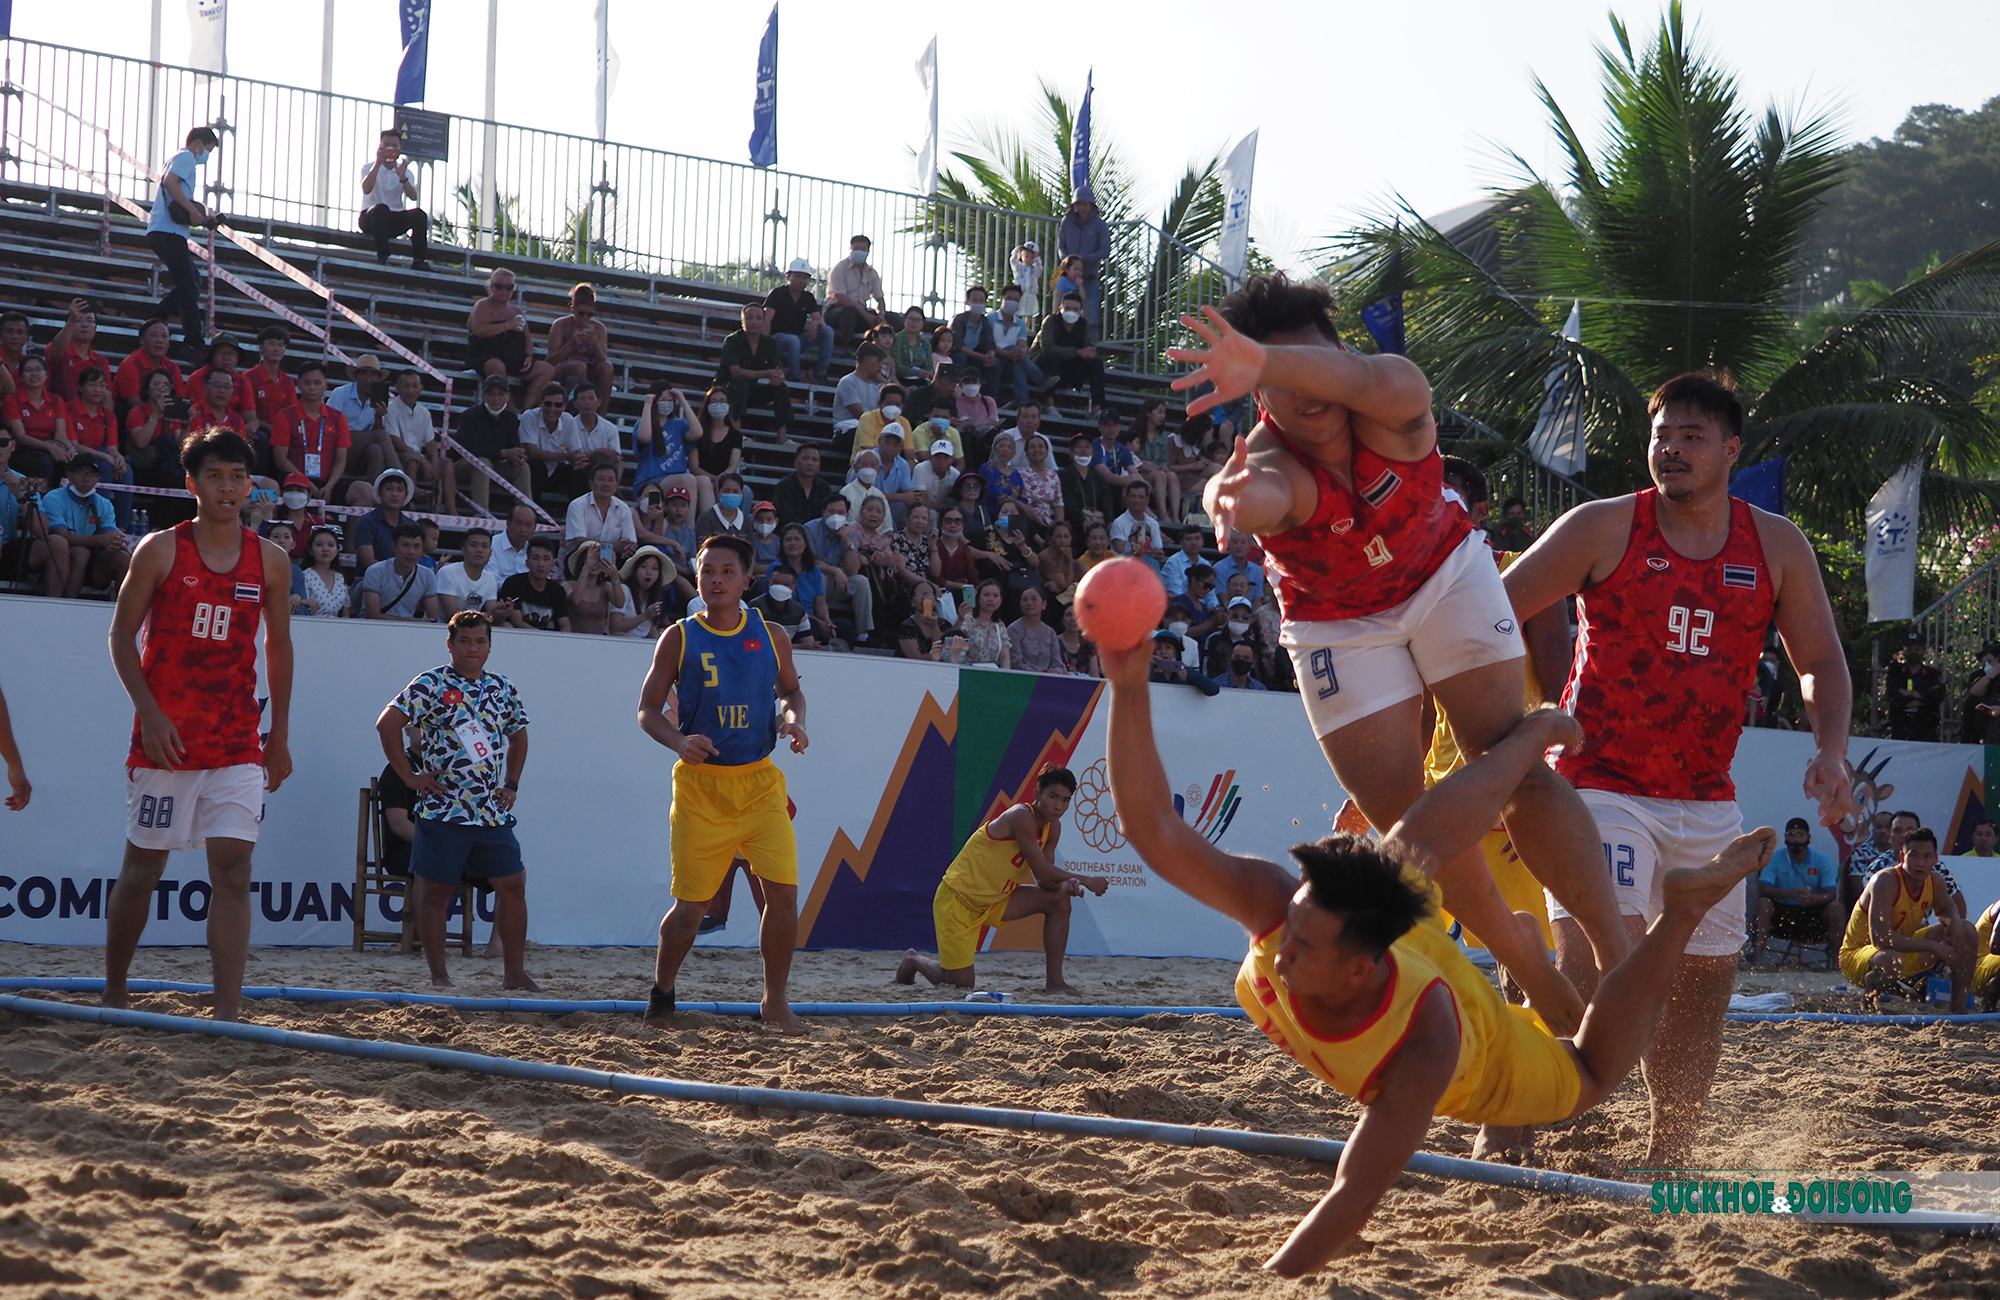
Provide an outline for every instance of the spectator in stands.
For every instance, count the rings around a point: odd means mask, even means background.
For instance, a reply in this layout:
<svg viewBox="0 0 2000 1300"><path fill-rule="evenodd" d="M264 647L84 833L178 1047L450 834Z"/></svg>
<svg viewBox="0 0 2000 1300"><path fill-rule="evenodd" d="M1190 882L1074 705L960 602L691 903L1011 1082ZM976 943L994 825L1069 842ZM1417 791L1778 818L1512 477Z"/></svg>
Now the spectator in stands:
<svg viewBox="0 0 2000 1300"><path fill-rule="evenodd" d="M586 384L595 390L600 406L610 403L614 371L608 355L608 332L604 324L595 318L597 300L594 288L588 282L579 282L572 288L569 299L570 313L552 322L548 335L546 359L554 374L555 385L567 393L579 393Z"/></svg>
<svg viewBox="0 0 2000 1300"><path fill-rule="evenodd" d="M1091 471L1094 454L1094 442L1088 435L1078 434L1069 439L1067 456L1058 467L1058 477L1063 493L1063 515L1070 522L1073 534L1082 535L1091 521L1106 522L1109 517L1102 508L1100 486Z"/></svg>
<svg viewBox="0 0 2000 1300"><path fill-rule="evenodd" d="M435 485L439 482L441 446L431 412L422 404L423 380L422 374L412 368L398 373L391 397L384 408L383 427L388 437L389 467L399 465L415 482Z"/></svg>
<svg viewBox="0 0 2000 1300"><path fill-rule="evenodd" d="M954 406L952 423L966 438L969 445L975 445L994 435L1001 423L997 406L992 396L986 395L980 373L975 371L962 371Z"/></svg>
<svg viewBox="0 0 2000 1300"><path fill-rule="evenodd" d="M1108 407L1096 413L1095 420L1099 434L1092 446L1092 476L1104 488L1109 489L1109 499L1120 505L1124 503L1126 490L1135 483L1145 483L1138 470L1138 457L1121 432L1123 420L1122 413L1115 408Z"/></svg>
<svg viewBox="0 0 2000 1300"><path fill-rule="evenodd" d="M1084 184L1076 187L1073 204L1058 229L1057 256L1063 262L1076 257L1081 263L1083 308L1094 332L1101 327L1100 315L1102 291L1101 278L1102 263L1111 251L1111 236L1109 226L1098 212L1091 185Z"/></svg>
<svg viewBox="0 0 2000 1300"><path fill-rule="evenodd" d="M797 649L817 650L826 649L831 638L830 625L815 619L809 604L802 598L801 577L781 558L767 569L765 590L750 603L769 623L784 629Z"/></svg>
<svg viewBox="0 0 2000 1300"><path fill-rule="evenodd" d="M613 568L636 550L638 543L633 509L617 495L622 467L610 454L600 452L592 462L589 474L589 493L573 500L567 510L564 527L565 545L572 547L584 540L598 540L607 550L606 565Z"/></svg>
<svg viewBox="0 0 2000 1300"><path fill-rule="evenodd" d="M812 272L810 261L795 257L788 267L785 284L772 289L764 300L771 335L779 348L787 380L800 382L802 356L808 352L814 357L814 367L806 378L813 384L824 384L830 367L834 343L833 331L824 326L819 302L810 291Z"/></svg>
<svg viewBox="0 0 2000 1300"><path fill-rule="evenodd" d="M383 371L378 357L368 352L356 358L350 367L350 381L329 391L324 399L327 406L340 412L347 421L350 436L375 430L378 416L386 410L387 394L383 384ZM378 457L385 461L375 472L387 467L387 458ZM359 453L354 458L359 470ZM352 444L357 447L361 445L358 439Z"/></svg>
<svg viewBox="0 0 2000 1300"><path fill-rule="evenodd" d="M527 571L528 558L527 545L535 533L537 517L533 509L524 503L510 509L503 534L494 540L490 566L497 582Z"/></svg>
<svg viewBox="0 0 2000 1300"><path fill-rule="evenodd" d="M866 416L879 407L884 378L883 367L887 360L886 351L872 344L864 343L857 349L855 368L836 384L832 430L836 436L857 429Z"/></svg>
<svg viewBox="0 0 2000 1300"><path fill-rule="evenodd" d="M958 374L956 347L956 341L948 325L940 325L930 331L931 369L932 376L948 368ZM974 373L968 366L966 374Z"/></svg>
<svg viewBox="0 0 2000 1300"><path fill-rule="evenodd" d="M350 534L358 564L364 573L379 561L390 558L394 552L396 532L409 520L403 510L412 495L412 482L400 469L383 470L373 483L377 506L355 520Z"/></svg>
<svg viewBox="0 0 2000 1300"><path fill-rule="evenodd" d="M819 477L821 456L817 447L803 444L796 453L794 473L779 482L771 491L779 524L802 524L820 517L827 500L835 495L835 489Z"/></svg>
<svg viewBox="0 0 2000 1300"><path fill-rule="evenodd" d="M965 650L963 639L949 631L939 618L940 602L936 587L926 579L919 579L910 588L910 612L897 628L896 642L899 658L956 663Z"/></svg>
<svg viewBox="0 0 2000 1300"><path fill-rule="evenodd" d="M874 629L872 588L867 577L861 574L861 554L853 544L853 526L848 503L844 495L834 494L823 504L821 518L808 522L804 527L806 539L828 585L830 603L845 596L853 610L851 641L868 642Z"/></svg>
<svg viewBox="0 0 2000 1300"><path fill-rule="evenodd" d="M1181 499L1189 509L1198 509L1205 480L1222 471L1220 463L1210 460L1205 453L1205 437L1213 428L1213 421L1209 412L1186 419L1180 428L1169 435L1170 446L1169 467L1176 479Z"/></svg>
<svg viewBox="0 0 2000 1300"><path fill-rule="evenodd" d="M104 463L106 476L113 482L132 482L128 463L120 450L120 429L109 388L107 371L91 365L77 375L78 398L70 403L66 434L74 446L95 456Z"/></svg>
<svg viewBox="0 0 2000 1300"><path fill-rule="evenodd" d="M436 573L436 594L440 615L446 622L461 608L481 610L498 598L499 578L490 567L493 548L492 533L484 527L472 527L466 531L461 546L461 560L440 566Z"/></svg>
<svg viewBox="0 0 2000 1300"><path fill-rule="evenodd" d="M247 434L240 411L233 405L234 385L231 374L226 368L212 367L195 372L203 377L198 385L190 375L187 396L189 400L188 427L197 429L212 426L223 426Z"/></svg>
<svg viewBox="0 0 2000 1300"><path fill-rule="evenodd" d="M689 452L702 436L696 415L683 393L665 380L656 381L647 395L634 431L635 491L643 491L648 485L659 483L681 487L705 509L712 482L692 471Z"/></svg>
<svg viewBox="0 0 2000 1300"><path fill-rule="evenodd" d="M754 537L750 507L741 475L732 472L721 475L717 480L718 492L717 503L698 518L696 526L697 541L704 541L711 535L725 534L751 541Z"/></svg>
<svg viewBox="0 0 2000 1300"><path fill-rule="evenodd" d="M1188 667L1184 659L1183 638L1165 629L1154 634L1149 679L1152 683L1185 684L1192 686L1206 696L1215 696L1220 689L1216 682L1206 675Z"/></svg>
<svg viewBox="0 0 2000 1300"><path fill-rule="evenodd" d="M849 480L840 490L840 494L849 506L851 516L858 517L862 502L871 497L881 501L886 515L891 513L891 502L878 485L882 480L883 454L876 448L869 448L858 452L850 463ZM892 459L900 463L900 456Z"/></svg>
<svg viewBox="0 0 2000 1300"><path fill-rule="evenodd" d="M713 506L719 477L726 473L741 474L743 436L739 414L732 405L727 389L712 385L705 395L697 417L700 435L695 444L696 473L704 480L708 505Z"/></svg>
<svg viewBox="0 0 2000 1300"><path fill-rule="evenodd" d="M349 612L350 598L347 580L337 567L340 553L340 538L332 528L320 527L312 529L307 545L309 564L303 571L304 602L301 613L313 617L347 617Z"/></svg>
<svg viewBox="0 0 2000 1300"><path fill-rule="evenodd" d="M949 437L954 447L954 457L964 469L964 444L957 430L950 426L956 418L958 378L955 368L947 367L938 369L929 381L911 388L904 413L913 431L911 448L920 454L927 453L935 430Z"/></svg>
<svg viewBox="0 0 2000 1300"><path fill-rule="evenodd" d="M1246 578L1249 588L1248 594L1255 598L1261 598L1265 583L1264 567L1251 559L1252 538L1241 530L1231 530L1226 555L1214 565L1217 580L1226 589L1230 577L1240 573Z"/></svg>
<svg viewBox="0 0 2000 1300"><path fill-rule="evenodd" d="M48 371L45 358L35 355L24 358L19 365L19 385L14 393L0 402L0 419L19 445L16 454L22 472L52 484L58 477L56 466L65 466L82 451L69 437L68 424L71 417L68 404L47 389Z"/></svg>
<svg viewBox="0 0 2000 1300"><path fill-rule="evenodd" d="M1031 319L1041 311L1039 294L1045 271L1038 245L1036 241L1025 241L1011 252L1009 261L1013 287L1021 292L1020 314L1025 318Z"/></svg>
<svg viewBox="0 0 2000 1300"><path fill-rule="evenodd" d="M184 393L184 378L181 371L167 355L171 339L170 328L166 321L156 318L143 322L138 331L138 347L118 364L112 391L123 409L141 401L144 382L153 371L164 371L172 380L172 396L178 398Z"/></svg>
<svg viewBox="0 0 2000 1300"><path fill-rule="evenodd" d="M938 530L930 556L929 575L947 591L958 591L977 582L981 576L980 563L992 564L997 557L972 545L967 536L962 513L953 506L940 509Z"/></svg>
<svg viewBox="0 0 2000 1300"><path fill-rule="evenodd" d="M772 409L775 440L780 449L791 448L788 431L792 413L791 397L777 345L767 332L767 313L761 303L751 303L741 309L742 328L724 338L716 375L716 382L726 386L732 411L739 413L754 405L767 405Z"/></svg>
<svg viewBox="0 0 2000 1300"><path fill-rule="evenodd" d="M27 568L29 553L47 530L36 507L37 495L34 485L24 476L8 468L16 449L16 441L4 427L0 427L0 575L16 581L27 581L30 572ZM42 565L46 565L46 549L44 545Z"/></svg>
<svg viewBox="0 0 2000 1300"><path fill-rule="evenodd" d="M31 342L30 320L26 315L18 311L0 312L0 397L11 395L18 385L19 366Z"/></svg>
<svg viewBox="0 0 2000 1300"><path fill-rule="evenodd" d="M146 242L159 259L172 284L156 310L161 317L175 312L181 323L183 342L189 356L198 355L206 346L199 276L187 246L192 224L210 225L212 215L195 197L196 175L206 156L217 148L220 139L212 128L205 126L193 128L185 137L185 148L173 157L160 177L147 228Z"/></svg>
<svg viewBox="0 0 2000 1300"><path fill-rule="evenodd" d="M2000 744L2000 641L1989 640L1982 648L1980 660L1970 674L1964 691L1959 742L1964 743Z"/></svg>
<svg viewBox="0 0 2000 1300"><path fill-rule="evenodd" d="M960 371L976 373L981 383L991 388L997 377L998 343L987 305L987 291L984 285L973 285L966 290L965 309L952 319L950 326Z"/></svg>
<svg viewBox="0 0 2000 1300"><path fill-rule="evenodd" d="M1032 427L1019 434L1025 439L1024 457L1025 467L1016 468L1017 487L1023 507L1040 525L1048 526L1063 516L1064 494L1061 474L1053 463L1054 455L1050 441ZM1022 409L1021 424L1039 426L1039 407L1032 403Z"/></svg>
<svg viewBox="0 0 2000 1300"><path fill-rule="evenodd" d="M751 508L752 524L750 540L754 554L752 578L761 578L765 569L777 559L779 542L777 537L778 521L775 506L767 500L757 500Z"/></svg>
<svg viewBox="0 0 2000 1300"><path fill-rule="evenodd" d="M185 416L189 408L178 397L173 376L162 369L147 373L142 400L127 413L124 454L131 465L134 483L144 486L185 490L185 480L178 454L178 443L185 430ZM162 506L168 511L178 510L163 501Z"/></svg>
<svg viewBox="0 0 2000 1300"><path fill-rule="evenodd" d="M814 648L830 648L835 635L835 620L830 610L827 597L830 580L846 578L839 570L820 560L812 549L806 526L789 522L779 527L777 560L766 576L767 584L779 581L775 575L781 568L791 573L797 599L816 624L815 635L820 644Z"/></svg>
<svg viewBox="0 0 2000 1300"><path fill-rule="evenodd" d="M532 479L521 437L519 416L508 403L509 382L504 375L492 374L481 381L482 403L469 407L459 419L455 440L460 456L478 459L512 484L523 499L532 495ZM490 510L491 478L471 466L468 493L482 511ZM447 511L454 509L457 472L444 477Z"/></svg>
<svg viewBox="0 0 2000 1300"><path fill-rule="evenodd" d="M699 541L690 495L686 488L677 484L649 486L641 497L642 510L635 519L635 531L641 543L659 549L673 562L680 573L691 573Z"/></svg>
<svg viewBox="0 0 2000 1300"><path fill-rule="evenodd" d="M326 378L323 363L308 360L295 375L300 404L291 410L284 438L273 438L273 461L279 474L303 473L312 483L315 498L356 507L373 505L373 492L367 481L347 477L351 439L344 415L324 404Z"/></svg>
<svg viewBox="0 0 2000 1300"><path fill-rule="evenodd" d="M418 186L408 158L402 155L402 140L398 131L392 128L380 132L374 158L361 172L362 207L358 227L373 239L378 264L388 264L391 240L406 234L411 242L411 269L421 272L431 269L427 260L428 214L415 204L419 198Z"/></svg>
<svg viewBox="0 0 2000 1300"><path fill-rule="evenodd" d="M893 323L885 319L866 332L864 341L882 349L885 359L882 372L884 378L893 377L893 371L888 359L892 350L897 330Z"/></svg>
<svg viewBox="0 0 2000 1300"><path fill-rule="evenodd" d="M871 242L865 235L854 235L850 241L850 252L847 260L833 266L828 278L828 297L824 312L825 323L834 330L837 341L845 342L864 330L881 323L885 300L879 274L867 264Z"/></svg>
<svg viewBox="0 0 2000 1300"><path fill-rule="evenodd" d="M1104 400L1104 368L1090 323L1084 319L1082 295L1071 293L1061 298L1061 311L1046 318L1037 336L1033 357L1046 376L1040 396L1065 388L1087 387L1093 405L1102 407Z"/></svg>
<svg viewBox="0 0 2000 1300"><path fill-rule="evenodd" d="M911 485L923 502L935 509L941 508L958 495L958 485L964 476L952 463L952 448L950 442L940 439L931 444L929 455L918 462L911 474Z"/></svg>
<svg viewBox="0 0 2000 1300"><path fill-rule="evenodd" d="M100 475L98 459L81 452L66 463L64 485L41 495L38 506L47 528L46 541L38 540L31 550L29 568L43 568L47 595L78 598L86 584L96 587L115 587L122 579L129 561L129 538L116 527L112 504L96 491Z"/></svg>
<svg viewBox="0 0 2000 1300"><path fill-rule="evenodd" d="M288 346L288 335L284 327L274 325L264 328L258 335L260 361L244 375L252 395L255 419L247 422L260 443L260 461L268 460L268 449L273 429L285 423L282 412L298 404L295 382L283 371L282 365Z"/></svg>
<svg viewBox="0 0 2000 1300"><path fill-rule="evenodd" d="M65 323L47 348L46 355L50 368L49 388L65 401L74 402L80 398L79 378L83 370L94 367L108 377L113 373L112 364L93 348L98 324L95 310L87 299L79 297L70 300Z"/></svg>
<svg viewBox="0 0 2000 1300"><path fill-rule="evenodd" d="M1092 523L1085 531L1086 544L1085 549L1077 558L1080 574L1086 573L1093 567L1117 556L1111 548L1109 526L1103 523Z"/></svg>
<svg viewBox="0 0 2000 1300"><path fill-rule="evenodd" d="M360 584L363 616L370 619L389 619L439 621L435 571L420 564L424 554L423 530L414 522L407 521L394 528L392 555L368 566Z"/></svg>
<svg viewBox="0 0 2000 1300"><path fill-rule="evenodd" d="M1095 677L1100 676L1095 646L1082 635L1072 601L1066 597L1061 601L1062 615L1058 641L1061 651L1064 670L1072 675Z"/></svg>
<svg viewBox="0 0 2000 1300"><path fill-rule="evenodd" d="M304 563L314 530L325 527L338 539L342 536L340 528L327 519L320 503L313 501L311 493L311 482L302 474L288 475L280 489L278 507L273 518L293 523L295 535L306 538L305 545L291 557ZM177 459L174 463L174 473L180 473Z"/></svg>
<svg viewBox="0 0 2000 1300"><path fill-rule="evenodd" d="M212 422L235 428L249 439L254 437L255 400L249 379L236 370L241 359L240 350L233 336L220 332L209 344L203 365L189 374L182 385L183 394L190 399L201 399L206 396L210 377L218 372L231 381L225 397L220 403L210 402L210 408L222 414ZM232 424L225 417L235 414L241 422Z"/></svg>
<svg viewBox="0 0 2000 1300"><path fill-rule="evenodd" d="M1805 819L1794 817L1785 824L1784 851L1776 854L1756 878L1756 900L1749 965L1758 966L1771 934L1813 942L1829 941L1834 948L1848 918L1840 903L1840 875L1828 856L1811 847L1812 827Z"/></svg>
<svg viewBox="0 0 2000 1300"><path fill-rule="evenodd" d="M584 479L590 456L583 448L584 438L579 418L566 409L567 403L561 391L552 386L543 391L538 404L523 411L520 416L519 431L522 450L529 463L536 495L549 492L572 497L585 488Z"/></svg>
<svg viewBox="0 0 2000 1300"><path fill-rule="evenodd" d="M1023 305L1025 297L1019 284L1003 287L998 313L989 319L995 360L991 380L996 396L1001 385L1008 386L1015 407L1023 407L1045 382L1043 373L1030 357L1032 340L1030 335L1029 312Z"/></svg>
<svg viewBox="0 0 2000 1300"><path fill-rule="evenodd" d="M910 432L910 421L903 405L907 391L898 383L890 382L879 385L875 407L863 413L856 428L853 446L856 453L878 447L883 430L894 428L900 440L907 443Z"/></svg>
<svg viewBox="0 0 2000 1300"><path fill-rule="evenodd" d="M1255 675L1257 661L1254 653L1249 646L1238 646L1233 648L1226 660L1226 673L1217 679L1217 685L1222 688L1255 691L1269 691L1267 685Z"/></svg>
<svg viewBox="0 0 2000 1300"><path fill-rule="evenodd" d="M542 389L555 377L552 367L535 359L533 332L518 296L517 278L512 270L500 266L489 274L487 295L475 301L468 317L467 365L483 375L522 380L525 384L523 403L532 406L540 399Z"/></svg>
<svg viewBox="0 0 2000 1300"><path fill-rule="evenodd" d="M1012 667L1012 649L1007 627L1000 615L1004 592L999 582L989 578L978 583L974 604L961 609L957 631L967 644L959 662L969 665L990 664L1005 669Z"/></svg>
<svg viewBox="0 0 2000 1300"><path fill-rule="evenodd" d="M588 385L579 387L573 400L574 414L579 432L579 445L586 457L594 459L607 454L623 463L622 430L615 420L601 413L600 401L596 389Z"/></svg>
<svg viewBox="0 0 2000 1300"><path fill-rule="evenodd" d="M621 565L620 576L625 583L632 620L614 633L640 639L651 639L674 619L674 611L684 604L684 600L676 599L675 580L678 575L677 565L657 547L641 546Z"/></svg>
<svg viewBox="0 0 2000 1300"><path fill-rule="evenodd" d="M952 500L964 516L969 535L982 536L993 526L994 514L986 495L986 484L981 474L961 474L952 489ZM932 462L936 461L936 447L933 446Z"/></svg>
<svg viewBox="0 0 2000 1300"><path fill-rule="evenodd" d="M1075 551L1074 534L1067 520L1059 518L1050 528L1047 543L1038 556L1037 568L1043 585L1052 600L1072 592L1082 573Z"/></svg>
<svg viewBox="0 0 2000 1300"><path fill-rule="evenodd" d="M1157 566L1165 551L1165 542L1159 523L1148 507L1150 495L1144 482L1134 482L1125 489L1126 510L1109 525L1109 535L1113 550L1120 554L1143 559Z"/></svg>
<svg viewBox="0 0 2000 1300"><path fill-rule="evenodd" d="M1240 648L1246 648L1258 664L1259 672L1266 656L1261 629L1257 626L1254 615L1254 601L1246 596L1232 596L1225 603L1223 625L1206 633L1201 659L1203 671L1213 677L1220 677L1226 672L1229 659ZM1195 625L1191 622L1185 630L1191 634Z"/></svg>
<svg viewBox="0 0 2000 1300"><path fill-rule="evenodd" d="M604 545L593 539L584 539L570 550L566 565L569 578L568 590L572 632L593 635L622 635L621 627L630 627L637 617L629 595L625 590L616 567Z"/></svg>
<svg viewBox="0 0 2000 1300"><path fill-rule="evenodd" d="M917 574L930 573L935 540L931 530L932 513L928 507L919 503L911 505L905 513L904 524L890 539L891 548L905 561L911 571Z"/></svg>
<svg viewBox="0 0 2000 1300"><path fill-rule="evenodd" d="M890 357L896 378L908 383L923 383L933 374L932 335L922 308L913 305L904 312L902 331L897 335L891 348Z"/></svg>
<svg viewBox="0 0 2000 1300"><path fill-rule="evenodd" d="M528 541L528 566L526 571L503 580L499 590L500 609L495 614L495 624L517 628L566 632L571 630L569 599L560 582L553 580L557 562L558 543L551 537L537 534Z"/></svg>
<svg viewBox="0 0 2000 1300"><path fill-rule="evenodd" d="M1503 552L1519 552L1527 550L1533 543L1535 535L1528 523L1525 503L1519 496L1512 496L1503 500L1501 518L1496 526L1489 525L1489 541L1495 550Z"/></svg>
<svg viewBox="0 0 2000 1300"><path fill-rule="evenodd" d="M1040 673L1060 673L1065 671L1061 645L1056 630L1042 621L1046 604L1042 589L1028 586L1021 591L1019 599L1020 616L1007 627L1011 666L1016 670Z"/></svg>
<svg viewBox="0 0 2000 1300"><path fill-rule="evenodd" d="M2000 830L1992 820L1981 820L1975 824L1971 831L1970 846L1966 852L1966 856L1985 858L1992 858L2000 855Z"/></svg>
<svg viewBox="0 0 2000 1300"><path fill-rule="evenodd" d="M1171 468L1175 437L1166 430L1168 412L1166 403L1158 396L1148 396L1141 401L1134 427L1139 472L1151 491L1153 501L1165 508L1165 519L1177 523L1182 519L1182 500L1179 478Z"/></svg>
<svg viewBox="0 0 2000 1300"><path fill-rule="evenodd" d="M1941 672L1927 661L1924 633L1913 625L1906 634L1904 646L1884 674L1890 737L1899 740L1934 742L1938 741L1942 707L1948 689Z"/></svg>
<svg viewBox="0 0 2000 1300"><path fill-rule="evenodd" d="M1188 585L1188 574L1191 569L1206 562L1203 556L1204 537L1200 527L1190 525L1183 528L1176 551L1165 558L1161 566L1162 581L1169 596L1180 595L1186 592Z"/></svg>

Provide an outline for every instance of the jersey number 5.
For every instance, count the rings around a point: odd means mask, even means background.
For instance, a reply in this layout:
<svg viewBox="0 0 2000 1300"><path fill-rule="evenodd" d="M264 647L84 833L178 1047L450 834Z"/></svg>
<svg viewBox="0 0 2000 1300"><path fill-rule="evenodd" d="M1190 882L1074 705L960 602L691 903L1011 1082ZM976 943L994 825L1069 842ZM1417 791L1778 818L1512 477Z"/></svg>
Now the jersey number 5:
<svg viewBox="0 0 2000 1300"><path fill-rule="evenodd" d="M191 634L196 639L212 639L218 641L226 641L231 620L232 608L226 604L212 604L203 601L195 606Z"/></svg>
<svg viewBox="0 0 2000 1300"><path fill-rule="evenodd" d="M1669 612L1669 630L1671 637L1667 644L1668 650L1698 656L1708 656L1711 648L1703 643L1713 630L1715 615L1712 611L1673 605Z"/></svg>
<svg viewBox="0 0 2000 1300"><path fill-rule="evenodd" d="M705 674L703 685L707 688L715 688L719 686L719 673L714 661L712 652L703 652L700 657Z"/></svg>

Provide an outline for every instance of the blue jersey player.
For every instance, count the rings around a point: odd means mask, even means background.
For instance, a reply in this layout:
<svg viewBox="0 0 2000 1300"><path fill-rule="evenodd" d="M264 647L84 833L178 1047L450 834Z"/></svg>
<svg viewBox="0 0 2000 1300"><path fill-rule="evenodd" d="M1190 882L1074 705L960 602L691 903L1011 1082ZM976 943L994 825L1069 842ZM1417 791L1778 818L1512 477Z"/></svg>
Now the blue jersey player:
<svg viewBox="0 0 2000 1300"><path fill-rule="evenodd" d="M664 1027L674 1008L674 982L711 901L739 855L764 882L765 904L759 938L765 976L761 1018L792 1035L806 1032L787 1002L787 982L797 934L797 850L783 774L769 758L781 736L795 753L806 750L805 702L786 633L743 603L755 552L743 538L711 536L696 555L697 579L706 610L666 628L642 690L638 717L642 731L677 754L670 819L673 905L661 921L655 975L645 1023ZM678 688L678 727L664 712L669 692Z"/></svg>

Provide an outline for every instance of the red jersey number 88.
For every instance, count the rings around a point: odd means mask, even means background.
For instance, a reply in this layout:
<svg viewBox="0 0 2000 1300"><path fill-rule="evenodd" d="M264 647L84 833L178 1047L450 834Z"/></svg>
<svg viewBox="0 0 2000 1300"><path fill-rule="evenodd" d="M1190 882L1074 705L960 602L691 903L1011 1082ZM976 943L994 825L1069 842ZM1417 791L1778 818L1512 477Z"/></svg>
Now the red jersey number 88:
<svg viewBox="0 0 2000 1300"><path fill-rule="evenodd" d="M195 605L191 634L194 638L227 641L232 612L230 605L201 602Z"/></svg>

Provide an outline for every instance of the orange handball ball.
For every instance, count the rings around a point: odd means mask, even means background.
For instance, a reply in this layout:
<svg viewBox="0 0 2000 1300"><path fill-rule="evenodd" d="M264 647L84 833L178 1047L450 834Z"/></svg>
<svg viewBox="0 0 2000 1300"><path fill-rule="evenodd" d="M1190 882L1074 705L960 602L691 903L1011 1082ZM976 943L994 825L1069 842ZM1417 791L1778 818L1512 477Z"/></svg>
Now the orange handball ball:
<svg viewBox="0 0 2000 1300"><path fill-rule="evenodd" d="M1095 643L1112 651L1133 648L1152 636L1166 607L1167 594L1158 574L1148 565L1134 558L1116 558L1099 563L1086 574L1077 588L1075 607L1081 630Z"/></svg>

